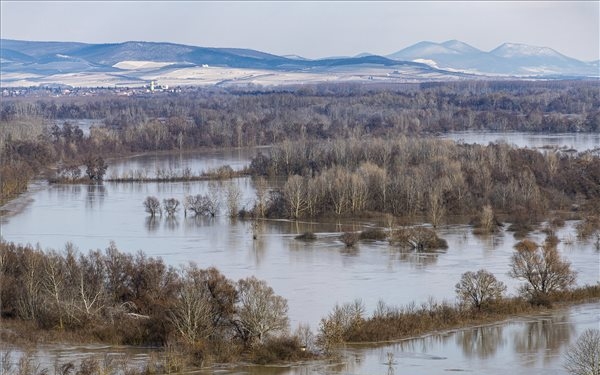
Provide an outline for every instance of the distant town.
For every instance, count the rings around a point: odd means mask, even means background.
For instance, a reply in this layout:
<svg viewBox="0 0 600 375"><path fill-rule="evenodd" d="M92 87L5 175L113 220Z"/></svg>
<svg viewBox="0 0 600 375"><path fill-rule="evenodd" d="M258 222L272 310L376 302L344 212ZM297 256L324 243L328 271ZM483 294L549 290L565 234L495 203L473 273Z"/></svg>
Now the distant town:
<svg viewBox="0 0 600 375"><path fill-rule="evenodd" d="M65 85L50 85L26 87L8 87L2 88L1 96L5 98L8 97L67 97L90 96L104 96L108 95L127 96L144 96L159 93L180 93L184 91L194 91L198 88L188 87L170 87L167 85L162 85L155 81L151 81L146 85L138 87L73 87Z"/></svg>

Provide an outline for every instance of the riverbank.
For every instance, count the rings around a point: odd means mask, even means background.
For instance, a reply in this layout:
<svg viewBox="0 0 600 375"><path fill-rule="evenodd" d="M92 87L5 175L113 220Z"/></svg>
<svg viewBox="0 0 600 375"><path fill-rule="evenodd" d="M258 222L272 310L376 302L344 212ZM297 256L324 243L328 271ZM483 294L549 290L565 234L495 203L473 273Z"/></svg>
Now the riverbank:
<svg viewBox="0 0 600 375"><path fill-rule="evenodd" d="M52 341L26 346L20 341L7 345L4 335L0 335L1 362L8 363L12 360L13 366L4 375L21 374L30 374L23 371L23 363L39 370L56 368L71 363L75 372L85 369L92 370L91 375L100 374L109 375L127 373L132 375L168 373L179 371L190 373L212 373L216 371L225 374L235 374L241 371L259 374L270 374L274 371L283 374L294 374L303 369L320 372L335 373L342 367L346 374L365 373L358 368L373 366L371 361L385 359L384 363L376 362L376 366L386 366L382 369L397 368L405 368L407 360L419 361L429 369L428 355L435 360L438 368L444 361L450 361L455 368L460 367L456 358L438 357L448 352L437 352L432 348L426 348L425 343L440 345L445 342L457 340L469 356L479 353L489 360L494 353L507 345L499 335L504 327L510 327L516 324L525 324L530 327L523 333L512 332L516 339L524 335L538 345L529 349L544 352L556 352L557 346L565 348L569 342L546 342L542 338L530 337L537 334L546 336L549 323L564 312L566 314L571 310L589 310L590 300L576 303L557 303L552 308L526 313L520 313L504 319L469 325L458 328L439 329L396 340L372 342L349 342L340 347L335 356L321 357L304 360L262 365L245 362L207 364L203 367L180 367L185 362L180 352L171 346L162 348L121 346L84 342L77 340L60 343ZM555 333L550 336L554 339L567 340L577 338L574 332L565 338L564 333ZM481 347L471 347L471 340L485 340ZM538 322L543 322L544 332L537 332L533 327L540 327ZM555 324L566 325L561 317ZM441 367L441 373L449 372L448 367ZM600 300L595 299L590 306L597 306ZM526 367L528 373L532 372L531 362ZM360 363L353 363L354 358L361 359ZM419 352L423 351L423 355L416 355L415 350ZM5 327L2 331L11 330L11 327ZM18 361L24 357L26 361Z"/></svg>

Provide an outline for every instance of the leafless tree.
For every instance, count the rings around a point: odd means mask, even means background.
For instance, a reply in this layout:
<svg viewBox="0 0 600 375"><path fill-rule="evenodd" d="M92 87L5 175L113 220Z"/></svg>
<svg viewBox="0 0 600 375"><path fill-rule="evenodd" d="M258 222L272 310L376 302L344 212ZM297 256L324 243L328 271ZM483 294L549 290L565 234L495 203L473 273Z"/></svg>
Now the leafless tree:
<svg viewBox="0 0 600 375"><path fill-rule="evenodd" d="M178 211L180 202L176 199L174 198L170 198L168 199L164 199L163 202L163 207L168 216L174 216L174 214Z"/></svg>
<svg viewBox="0 0 600 375"><path fill-rule="evenodd" d="M288 308L287 301L282 297L275 294L272 288L267 285L265 281L259 280L254 277L250 277L245 279L241 279L237 285L239 300L237 315L238 331L245 340L250 343L256 340L263 342L267 335L278 332L283 332L287 330L289 322L287 314Z"/></svg>
<svg viewBox="0 0 600 375"><path fill-rule="evenodd" d="M201 339L205 339L212 333L214 328L212 324L212 308L210 300L210 295L208 290L202 281L201 272L195 265L191 265L182 269L182 281L178 291L176 302L170 312L170 321L186 342L190 344L194 344Z"/></svg>
<svg viewBox="0 0 600 375"><path fill-rule="evenodd" d="M256 215L259 217L264 217L267 205L267 194L268 190L267 187L267 181L262 177L258 177L255 182L256 196Z"/></svg>
<svg viewBox="0 0 600 375"><path fill-rule="evenodd" d="M485 305L497 299L499 299L506 290L505 284L497 280L493 274L483 269L476 272L466 272L462 274L460 281L455 287L457 295L460 301L471 305L479 310Z"/></svg>
<svg viewBox="0 0 600 375"><path fill-rule="evenodd" d="M143 203L144 205L145 211L149 213L152 217L156 216L158 214L162 214L161 207L159 199L153 196L148 196Z"/></svg>
<svg viewBox="0 0 600 375"><path fill-rule="evenodd" d="M583 332L574 345L570 346L564 356L564 367L571 375L600 375L600 330L596 329L588 329Z"/></svg>
<svg viewBox="0 0 600 375"><path fill-rule="evenodd" d="M232 218L237 216L239 212L240 206L241 195L241 191L238 185L235 182L231 181L227 185L226 190L226 194L227 210L228 216Z"/></svg>
<svg viewBox="0 0 600 375"><path fill-rule="evenodd" d="M515 246L516 250L511 259L509 276L526 281L526 283L520 289L521 293L533 299L540 297L544 297L553 292L564 290L574 284L576 277L576 272L572 270L569 262L562 259L555 246L547 242L543 245L539 245L532 241L527 239L519 242Z"/></svg>
<svg viewBox="0 0 600 375"><path fill-rule="evenodd" d="M308 209L307 188L304 179L300 176L294 175L289 177L283 188L283 194L289 206L290 212L290 217L295 219L300 218L304 211Z"/></svg>
<svg viewBox="0 0 600 375"><path fill-rule="evenodd" d="M42 280L43 289L45 294L51 298L49 302L53 308L52 309L58 316L60 330L64 328L64 299L66 279L66 268L64 262L64 257L55 252L50 252L46 254L44 265L45 271Z"/></svg>

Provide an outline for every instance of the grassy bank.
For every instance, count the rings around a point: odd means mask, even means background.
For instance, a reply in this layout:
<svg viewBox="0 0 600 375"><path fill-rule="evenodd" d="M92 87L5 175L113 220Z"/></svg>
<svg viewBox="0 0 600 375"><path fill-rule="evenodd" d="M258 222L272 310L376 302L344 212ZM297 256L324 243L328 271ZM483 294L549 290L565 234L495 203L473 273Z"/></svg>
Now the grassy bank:
<svg viewBox="0 0 600 375"><path fill-rule="evenodd" d="M459 304L453 304L446 302L431 301L419 305L411 304L401 307L389 306L381 301L373 315L367 317L363 316L364 308L357 302L335 307L329 315L321 321L320 334L321 345L326 349L331 351L340 344L347 343L380 343L399 340L444 330L455 329L502 321L518 315L539 313L566 306L600 300L600 284L588 285L550 294L545 300L535 304L523 297L502 298L494 301L479 309Z"/></svg>

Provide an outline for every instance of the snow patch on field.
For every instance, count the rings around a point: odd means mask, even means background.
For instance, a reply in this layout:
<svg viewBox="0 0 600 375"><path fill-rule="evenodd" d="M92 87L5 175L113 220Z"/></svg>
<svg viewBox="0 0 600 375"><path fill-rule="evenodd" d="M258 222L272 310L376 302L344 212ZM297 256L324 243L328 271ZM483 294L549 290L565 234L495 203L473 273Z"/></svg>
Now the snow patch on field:
<svg viewBox="0 0 600 375"><path fill-rule="evenodd" d="M420 59L416 59L412 60L413 62L425 64L435 68L438 68L436 61L429 59L424 59L418 58Z"/></svg>
<svg viewBox="0 0 600 375"><path fill-rule="evenodd" d="M161 68L167 66L175 64L174 62L165 62L143 61L122 61L113 65L114 68L125 70L133 70L154 69Z"/></svg>

